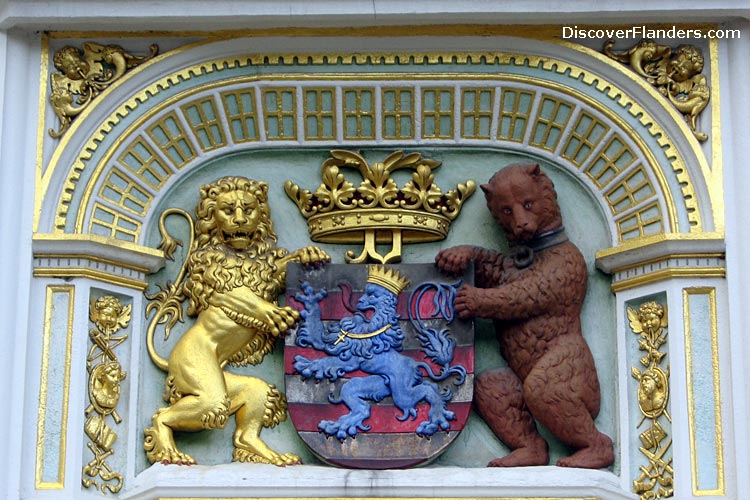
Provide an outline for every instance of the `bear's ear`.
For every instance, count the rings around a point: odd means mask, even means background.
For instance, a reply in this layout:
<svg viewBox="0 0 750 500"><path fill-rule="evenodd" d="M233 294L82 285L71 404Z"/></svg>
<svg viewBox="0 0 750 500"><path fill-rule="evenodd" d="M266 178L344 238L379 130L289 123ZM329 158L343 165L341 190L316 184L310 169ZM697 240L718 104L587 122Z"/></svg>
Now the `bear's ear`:
<svg viewBox="0 0 750 500"><path fill-rule="evenodd" d="M491 186L488 184L481 184L480 187L484 193L487 198L489 198L492 194Z"/></svg>
<svg viewBox="0 0 750 500"><path fill-rule="evenodd" d="M535 177L540 175L541 174L541 170L539 164L532 164L534 165L529 165L527 171L530 175Z"/></svg>

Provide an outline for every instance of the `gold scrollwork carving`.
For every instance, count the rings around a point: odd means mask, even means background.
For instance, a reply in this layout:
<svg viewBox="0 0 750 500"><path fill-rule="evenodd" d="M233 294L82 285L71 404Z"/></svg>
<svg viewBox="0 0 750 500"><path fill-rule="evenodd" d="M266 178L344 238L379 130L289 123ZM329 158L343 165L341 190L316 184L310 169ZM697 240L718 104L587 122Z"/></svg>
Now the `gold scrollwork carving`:
<svg viewBox="0 0 750 500"><path fill-rule="evenodd" d="M697 131L696 121L698 116L706 107L710 98L710 90L705 76L701 74L704 68L704 58L701 50L691 45L680 45L673 51L670 47L657 44L654 40L645 39L624 52L613 52L614 40L608 40L604 45L603 52L612 59L628 64L640 75L657 88L660 93L669 99L678 111L682 113L698 141L705 142L709 136L705 133Z"/></svg>
<svg viewBox="0 0 750 500"><path fill-rule="evenodd" d="M127 339L127 335L113 336L118 331L127 327L131 317L131 305L125 306L114 296L104 296L94 301L92 296L90 307L90 319L97 327L89 332L92 343L87 359L87 370L89 374L88 392L90 404L85 411L87 418L83 428L90 441L87 445L95 457L83 467L82 482L86 488L93 487L103 492L118 493L123 486L123 474L113 471L105 460L114 453L113 446L117 435L107 422L107 417L111 416L116 425L123 421L116 409L119 402L121 391L120 383L127 377L113 350ZM98 475L102 479L101 484L95 479Z"/></svg>
<svg viewBox="0 0 750 500"><path fill-rule="evenodd" d="M308 227L313 241L333 243L364 243L364 249L358 257L351 250L345 255L348 263L362 263L370 260L381 263L400 262L402 243L438 241L446 237L450 224L459 214L463 204L476 190L475 181L469 180L444 194L434 182L433 170L441 166L439 161L425 158L419 153L406 154L397 150L382 161L370 164L358 153L334 149L322 165L322 183L313 194L288 180L285 184L286 193L297 205L303 216L308 219ZM405 168L413 169L412 179L400 188L390 176L393 171ZM358 169L363 179L357 188L340 172L341 168ZM391 249L385 256L378 252L376 245L391 243Z"/></svg>
<svg viewBox="0 0 750 500"><path fill-rule="evenodd" d="M646 369L642 371L633 366L630 373L638 382L637 398L642 415L638 428L648 419L650 423L649 428L640 434L640 438L642 445L639 449L648 460L648 466L640 466L640 474L634 481L634 491L639 494L642 500L650 500L673 496L673 470L670 450L672 442L660 421L664 418L671 423L671 418L667 409L669 397L669 367L664 370L660 366L667 354L659 349L666 343L667 331L667 309L656 301L650 301L640 305L637 311L628 306L627 312L630 325L633 332L640 335L639 350L647 352L639 361Z"/></svg>
<svg viewBox="0 0 750 500"><path fill-rule="evenodd" d="M54 138L59 138L70 127L73 118L80 114L92 101L100 93L124 75L130 69L154 57L158 52L158 46L154 44L150 46L148 55L139 57L131 55L118 45L102 45L92 42L84 42L81 49L71 46L66 46L56 52L53 59L54 67L61 72L51 74L51 87L50 102L61 123L59 131L49 130L49 134Z"/></svg>

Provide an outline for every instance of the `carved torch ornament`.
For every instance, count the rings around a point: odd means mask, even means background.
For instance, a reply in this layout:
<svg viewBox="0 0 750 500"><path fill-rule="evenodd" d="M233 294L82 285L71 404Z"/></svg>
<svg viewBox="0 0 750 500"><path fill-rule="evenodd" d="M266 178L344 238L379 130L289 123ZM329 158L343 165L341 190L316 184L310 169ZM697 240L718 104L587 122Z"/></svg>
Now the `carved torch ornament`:
<svg viewBox="0 0 750 500"><path fill-rule="evenodd" d="M666 343L667 331L667 312L665 307L658 303L652 301L641 304L637 311L628 306L627 312L631 329L636 334L640 335L639 350L647 352L639 361L646 369L642 371L632 366L632 375L638 382L638 402L642 417L638 428L648 419L650 426L639 436L642 443L640 450L648 460L648 465L640 467L641 473L634 482L634 490L642 500L649 500L674 496L672 459L670 450L672 442L660 422L663 418L671 423L671 418L667 410L669 395L669 367L665 370L660 367L666 354L659 349Z"/></svg>
<svg viewBox="0 0 750 500"><path fill-rule="evenodd" d="M659 44L652 40L645 39L626 51L620 52L613 51L614 39L604 43L603 52L611 58L631 66L634 71L646 79L682 113L696 138L702 142L707 141L708 135L697 130L696 120L698 116L706 107L710 98L710 89L705 76L701 74L704 68L704 58L701 50L691 45L680 45L675 49Z"/></svg>
<svg viewBox="0 0 750 500"><path fill-rule="evenodd" d="M312 241L331 243L364 243L364 248L358 257L352 250L345 254L346 263L364 263L370 261L384 264L401 261L402 244L438 241L446 238L451 223L459 214L463 204L476 190L476 183L471 179L444 194L434 182L433 170L442 164L438 161L425 158L419 153L406 154L401 151L394 152L382 161L370 164L358 153L342 150L333 150L321 166L322 183L313 194L290 181L285 182L286 193L296 204L308 223ZM413 169L412 179L400 188L390 175L398 169ZM358 170L363 180L357 187L344 176L342 169ZM391 244L391 249L385 256L378 252L376 244Z"/></svg>
<svg viewBox="0 0 750 500"><path fill-rule="evenodd" d="M114 296L103 296L96 300L91 299L90 310L90 320L97 327L89 332L92 343L87 358L87 369L89 376L88 392L90 404L85 411L87 419L83 428L90 441L87 445L95 457L82 469L82 483L87 488L93 487L103 492L118 493L123 486L123 474L113 471L106 461L114 452L113 445L118 436L112 429L107 421L110 416L116 425L122 421L116 410L120 398L121 390L120 384L126 376L113 350L127 339L127 335L113 336L119 331L127 327L131 317L131 305L125 306ZM96 479L97 475L102 480L101 485Z"/></svg>
<svg viewBox="0 0 750 500"><path fill-rule="evenodd" d="M71 46L66 46L56 52L52 62L59 72L51 74L51 87L50 102L60 121L60 128L57 132L50 128L49 133L53 138L60 138L70 126L74 117L78 115L91 103L94 98L134 67L154 57L158 52L158 46L154 44L150 46L148 55L139 57L131 55L118 45L102 45L92 42L84 42L81 49Z"/></svg>

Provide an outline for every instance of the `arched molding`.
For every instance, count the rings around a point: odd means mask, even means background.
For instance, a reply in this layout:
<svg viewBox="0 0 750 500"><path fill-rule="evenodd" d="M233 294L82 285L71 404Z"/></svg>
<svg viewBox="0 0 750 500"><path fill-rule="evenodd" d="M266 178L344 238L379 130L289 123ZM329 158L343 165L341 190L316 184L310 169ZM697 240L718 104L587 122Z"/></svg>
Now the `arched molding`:
<svg viewBox="0 0 750 500"><path fill-rule="evenodd" d="M123 133L129 136L160 111L166 113L189 101L189 97L212 85L215 89L234 84L229 76L222 80L223 72L250 64L257 76L244 75L248 81L255 78L255 85L262 86L290 68L317 70L334 58L340 63L331 74L299 74L297 84L307 77L327 82L326 77L343 78L341 71L373 80L377 74L427 80L426 70L450 60L461 69L493 62L506 64L506 68L527 71L530 82L540 75L568 80L568 89L582 109L606 111L606 104L615 108L607 119L627 131L629 141L643 141L639 146L651 170L651 181L657 191L665 221L657 233L697 233L715 230L711 201L700 166L706 163L697 143L681 119L657 93L631 75L617 80L624 90L604 80L600 75L617 71L627 74L626 70L587 49L572 50L564 45L511 38L497 38L504 52L488 51L488 42L465 39L451 40L451 53L436 52L434 42L429 52L419 52L430 40L418 37L410 40L410 55L396 52L351 52L361 47L394 50L397 43L379 39L377 45L368 44L369 39L354 39L306 38L293 39L295 45L313 44L319 51L306 56L279 55L288 46L276 39L253 39L254 46L264 46L264 53L276 53L272 56L248 55L247 46L239 41L200 42L162 55L116 84L76 121L67 136L54 152L42 183L43 204L37 232L87 232L85 217L79 216L74 228L66 218L76 190L92 191L98 188L81 181L89 174L105 168L100 151L114 152L114 136L121 146ZM273 141L273 146L314 146L359 147L369 144L420 147L444 144L480 145L513 150L520 144L512 141L480 140L457 136L454 141L429 141L419 137L390 141L376 135L373 140L345 141L338 137L330 141ZM480 75L473 71L459 76L467 80L504 81L506 74ZM190 160L196 165L209 157L235 151L235 144L215 149ZM538 148L541 156L557 156L556 163L566 163L557 151ZM404 66L403 60L424 62L422 66L410 72ZM182 84L200 79L207 82L179 92ZM557 81L551 84L558 89L565 89L565 84ZM608 205L599 194L598 202L602 207ZM190 171L191 165L183 165L181 172ZM340 52L341 45L347 46L348 52ZM644 106L654 111L653 115L646 113ZM613 238L612 247L622 243ZM523 47L524 53L512 52ZM457 45L467 52L456 51ZM522 80L522 75L509 75ZM361 65L370 65L363 72Z"/></svg>

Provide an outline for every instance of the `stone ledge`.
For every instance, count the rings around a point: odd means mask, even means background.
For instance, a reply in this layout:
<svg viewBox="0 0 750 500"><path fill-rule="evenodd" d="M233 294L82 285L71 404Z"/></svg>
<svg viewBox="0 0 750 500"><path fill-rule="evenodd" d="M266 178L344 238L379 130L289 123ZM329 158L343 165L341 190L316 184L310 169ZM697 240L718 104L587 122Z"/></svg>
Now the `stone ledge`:
<svg viewBox="0 0 750 500"><path fill-rule="evenodd" d="M632 500L638 497L625 489L629 484L611 472L602 470L568 469L553 466L501 469L445 467L428 467L405 470L350 470L319 466L300 466L281 468L269 465L231 463L217 466L184 466L155 464L128 482L118 498L132 500L174 500L200 497L215 498L281 498L304 497L309 498L356 497L447 498L543 498L551 500L565 498L615 500Z"/></svg>

